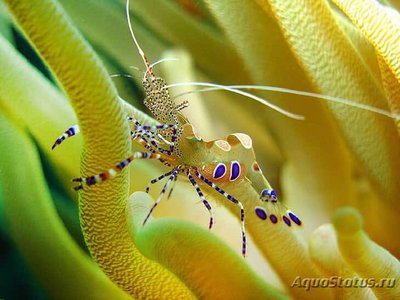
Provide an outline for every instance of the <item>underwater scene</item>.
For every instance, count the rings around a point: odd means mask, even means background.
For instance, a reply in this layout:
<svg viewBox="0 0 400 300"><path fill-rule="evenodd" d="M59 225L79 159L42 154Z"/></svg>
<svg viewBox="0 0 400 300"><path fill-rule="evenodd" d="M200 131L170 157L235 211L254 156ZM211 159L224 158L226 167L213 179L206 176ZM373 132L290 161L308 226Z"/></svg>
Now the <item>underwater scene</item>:
<svg viewBox="0 0 400 300"><path fill-rule="evenodd" d="M400 1L393 0L84 0L0 0L0 300L27 299L383 299L400 299L400 128Z"/></svg>

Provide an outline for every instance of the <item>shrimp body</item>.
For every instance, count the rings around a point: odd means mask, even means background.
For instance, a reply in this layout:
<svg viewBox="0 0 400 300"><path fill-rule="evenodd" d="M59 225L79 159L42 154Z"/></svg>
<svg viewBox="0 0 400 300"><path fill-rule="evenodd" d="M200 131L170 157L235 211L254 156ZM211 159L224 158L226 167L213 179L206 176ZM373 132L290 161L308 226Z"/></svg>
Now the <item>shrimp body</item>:
<svg viewBox="0 0 400 300"><path fill-rule="evenodd" d="M154 159L170 167L170 171L150 181L146 188L148 193L151 185L164 179L166 182L144 221L143 226L168 189L170 198L175 183L179 177L186 177L194 188L210 215L209 228L214 224L213 211L202 190L203 188L213 189L229 201L237 205L240 210L240 219L242 227L242 255L246 254L245 212L239 195L232 195L224 191L220 186L236 185L243 181L249 182L251 186L259 196L254 202L254 212L260 221L269 221L273 224L286 224L289 228L293 225L302 226L301 220L278 200L277 194L270 185L257 162L250 137L242 133L232 133L225 138L211 141L204 141L190 122L181 112L187 105L187 101L176 105L172 100L168 88L185 85L189 83L175 83L167 85L164 80L154 74L153 68L158 62L150 64L136 39L129 17L129 0L125 3L127 19L133 41L146 67L142 83L145 94L144 104L159 123L151 126L139 123L134 117L128 115L128 120L132 122L131 133L132 140L144 147L145 151L135 152L109 169L99 174L72 179L78 184L74 189L79 190L113 178L134 160L141 159ZM287 111L276 105L253 94L242 91L241 89L255 89L280 92L318 98L348 105L381 114L399 120L399 115L344 99L302 91L297 91L279 87L239 85L233 86L226 86L213 83L191 82L190 85L206 87L203 91L219 89L243 95L261 103L290 118L301 120L305 117ZM59 145L66 139L75 135L79 132L79 127L75 125L65 131L54 143L52 149Z"/></svg>
<svg viewBox="0 0 400 300"><path fill-rule="evenodd" d="M258 165L252 145L252 140L248 135L241 133L230 134L224 139L205 141L197 134L193 126L181 112L187 105L187 101L177 105L172 100L169 93L168 87L163 79L155 76L152 68L156 63L150 65L134 34L129 17L129 0L127 0L126 10L129 28L134 42L144 62L146 69L142 83L145 94L144 104L160 124L151 126L139 123L132 115L127 118L131 123L131 139L143 146L146 151L136 151L122 161L102 173L86 177L73 178L77 185L74 189L79 190L113 178L134 160L141 159L154 159L170 167L170 171L150 181L146 188L146 192L149 192L150 186L155 183L167 179L160 193L143 222L143 226L165 194L168 189L170 198L175 183L179 176L185 176L196 191L210 215L209 224L210 230L214 224L213 211L202 190L204 188L211 188L228 200L238 206L240 210L240 219L242 231L242 256L246 254L245 210L239 199L223 190L219 185L235 185L245 180L251 183L252 188L259 194L259 198L253 201L269 202L261 206L255 206L255 214L262 221L269 219L274 224L283 221L288 227L293 224L301 225L300 219L278 202L276 193L271 187ZM73 136L80 131L78 126L74 125L58 138L53 145L52 149L61 144L66 138Z"/></svg>
<svg viewBox="0 0 400 300"><path fill-rule="evenodd" d="M229 183L234 184L245 179L251 182L252 186L260 196L264 190L272 190L272 187L264 176L257 162L250 136L242 133L235 133L228 135L225 139L221 139L210 141L204 141L195 131L193 125L186 123L183 127L183 133L179 144L180 152L183 153L182 163L189 166L196 166L200 172L208 179L218 183Z"/></svg>
<svg viewBox="0 0 400 300"><path fill-rule="evenodd" d="M155 159L170 167L170 171L152 180L146 187L146 192L149 192L150 186L158 181L168 178L158 197L143 222L144 225L168 189L170 189L168 197L170 197L178 177L182 175L187 177L210 214L209 229L214 225L213 211L202 190L204 187L213 189L231 202L237 205L240 210L240 219L242 227L242 253L244 257L246 252L245 213L242 203L234 196L224 191L221 186L237 184L244 180L250 182L251 186L260 196L255 201L268 202L262 206L255 206L255 214L261 221L270 220L272 224L284 222L287 226L303 224L295 214L288 210L278 201L276 193L264 176L256 160L251 138L247 135L242 133L229 134L225 139L219 139L211 141L204 141L189 121L180 111L187 106L174 104L163 79L156 77L149 67L143 80L143 85L146 95L144 102L147 107L161 124L150 126L141 124L132 117L127 117L133 124L131 131L131 137L145 148L148 152L134 152L127 158L105 172L92 176L76 178L72 181L79 183L74 189L79 190L87 186L91 186L114 177L134 160L141 159ZM53 146L59 145L66 137L73 136L69 131L78 132L79 128L75 125L58 138Z"/></svg>

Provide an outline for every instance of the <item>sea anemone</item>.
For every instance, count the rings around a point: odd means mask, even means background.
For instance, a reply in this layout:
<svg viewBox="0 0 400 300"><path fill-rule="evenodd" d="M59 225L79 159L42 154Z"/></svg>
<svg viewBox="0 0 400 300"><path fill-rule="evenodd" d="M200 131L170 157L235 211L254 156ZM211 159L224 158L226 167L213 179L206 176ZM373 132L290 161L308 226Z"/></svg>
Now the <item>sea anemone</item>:
<svg viewBox="0 0 400 300"><path fill-rule="evenodd" d="M140 57L130 37L124 9L125 1L105 1L6 0L0 16L0 131L0 211L2 243L19 252L40 283L39 289L31 286L17 292L18 285L9 281L7 290L0 285L0 296L8 299L33 296L66 299L189 299L193 298L216 299L355 299L395 299L400 297L399 241L395 232L399 225L400 163L400 16L393 7L370 0L314 0L294 1L276 0L134 1L130 8L134 31L149 59L177 58L157 65L158 71L168 83L190 82L187 88L170 88L175 99L189 99L191 105L183 112L205 140L222 138L235 131L250 134L259 164L285 204L301 217L304 225L300 230L261 221L253 212L260 200L248 181L227 186L226 190L240 199L246 210L246 228L251 238L246 259L240 256L240 227L237 207L209 191L207 197L217 202L215 232L206 230L208 212L197 204L197 194L187 182L179 180L171 200L158 207L148 224L141 225L159 190L153 187L149 195L143 192L148 182L165 172L165 167L149 161L134 162L131 170L124 170L113 179L76 192L71 190L70 178L97 174L125 159L132 152L127 115L149 125L158 123L145 110L142 103L141 74L129 66L140 66ZM196 92L194 82L201 81L259 87L253 92L290 112L305 117L302 121L290 118L249 99L222 91ZM51 147L56 137L77 122L82 136L67 141L52 151ZM277 88L291 89L292 94L270 91ZM39 56L30 52L22 34Z"/></svg>

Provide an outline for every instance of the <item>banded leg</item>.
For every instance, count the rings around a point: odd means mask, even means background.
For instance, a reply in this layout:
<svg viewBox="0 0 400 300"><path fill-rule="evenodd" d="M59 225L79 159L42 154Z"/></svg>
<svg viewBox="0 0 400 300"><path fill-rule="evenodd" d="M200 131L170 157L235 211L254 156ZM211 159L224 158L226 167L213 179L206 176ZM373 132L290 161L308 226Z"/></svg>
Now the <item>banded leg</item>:
<svg viewBox="0 0 400 300"><path fill-rule="evenodd" d="M79 127L78 125L74 125L69 128L60 136L57 139L52 146L51 150L52 149L53 151L55 147L59 145L66 139L75 135L79 133Z"/></svg>
<svg viewBox="0 0 400 300"><path fill-rule="evenodd" d="M153 153L156 153L156 150L151 146L153 145L149 144L147 140L141 137L136 141L149 151ZM165 160L163 159L159 159L161 163L162 163L167 166L171 167L172 165ZM131 132L131 136L134 136L135 132ZM140 136L136 136L132 139L135 139L139 137Z"/></svg>
<svg viewBox="0 0 400 300"><path fill-rule="evenodd" d="M167 197L167 200L170 199L171 196L175 186L176 182L178 178L178 176L175 176L174 181L173 180L172 185Z"/></svg>
<svg viewBox="0 0 400 300"><path fill-rule="evenodd" d="M162 198L169 186L172 180L174 180L174 177L177 176L180 168L180 166L179 166L173 170L168 180L164 186L158 197L151 208L145 219L143 223L144 226L145 224L155 208L158 205Z"/></svg>
<svg viewBox="0 0 400 300"><path fill-rule="evenodd" d="M156 143L160 143L161 142L155 139L155 135L164 141L169 145L170 145L170 142L166 141L160 134L158 134L152 131L138 130L133 130L135 131L131 131L131 139L134 140L140 137L144 136L156 142Z"/></svg>
<svg viewBox="0 0 400 300"><path fill-rule="evenodd" d="M171 138L171 142L172 144L170 146L170 150L169 150L171 154L174 150L175 144L175 142L177 138L177 126L176 126L172 128L174 129L173 130Z"/></svg>
<svg viewBox="0 0 400 300"><path fill-rule="evenodd" d="M154 139L150 139L150 142L146 140L143 136L140 136L140 138L146 142L148 144L149 144L154 147L155 150L159 152L170 156L172 152L172 151L164 149L164 148L159 147L157 143L156 143ZM173 148L173 145L170 145L170 150L172 146ZM147 134L146 136L148 136Z"/></svg>
<svg viewBox="0 0 400 300"><path fill-rule="evenodd" d="M163 159L158 160L166 166L171 167L173 166L165 160Z"/></svg>
<svg viewBox="0 0 400 300"><path fill-rule="evenodd" d="M191 174L189 168L187 171L187 175L191 184L195 187L196 191L203 202L205 206L208 210L210 215L209 228L210 230L212 227L214 222L213 218L213 214L212 209L198 185Z"/></svg>
<svg viewBox="0 0 400 300"><path fill-rule="evenodd" d="M155 141L153 140L152 139L150 143L147 139L146 140L143 136L139 135L139 139L136 141L143 146L148 150L154 153L159 152L166 155L171 156L172 152L171 150L165 150L164 148L159 147ZM163 162L165 161L161 160L159 160L163 163L168 166L171 166L168 164ZM173 145L172 148L173 150ZM170 148L171 149L171 145Z"/></svg>
<svg viewBox="0 0 400 300"><path fill-rule="evenodd" d="M162 175L157 178L153 179L147 184L145 192L148 193L149 193L150 185L153 184L154 184L161 180L167 176L171 175L174 171L174 170L171 171L166 173Z"/></svg>
<svg viewBox="0 0 400 300"><path fill-rule="evenodd" d="M136 130L134 131L142 130L150 132L150 131L154 131L166 129L177 127L177 125L175 124L170 124L152 125L142 125L133 117L128 117L128 121L129 120L135 123L136 127Z"/></svg>
<svg viewBox="0 0 400 300"><path fill-rule="evenodd" d="M246 243L245 222L245 217L244 208L241 202L220 188L211 181L206 178L196 170L194 170L195 172L196 177L197 177L211 187L221 194L230 201L240 207L240 215L242 231L242 255L245 256L246 252Z"/></svg>
<svg viewBox="0 0 400 300"><path fill-rule="evenodd" d="M165 153L169 155L174 151L174 142L176 141L177 135L177 129L178 125L177 124L173 124L149 125L141 125L136 119L132 117L128 117L128 121L129 120L135 123L136 127L134 132L139 131L137 132L143 131L147 133L153 133L153 131L169 129L171 128L173 129L171 137L171 142L166 141L164 137L162 137L159 133L158 135L164 142L170 146L169 150L167 150L160 148L159 152ZM158 145L154 145L152 140L153 146L158 147Z"/></svg>
<svg viewBox="0 0 400 300"><path fill-rule="evenodd" d="M79 185L74 187L74 190L79 191L77 190L83 189L85 185L90 186L100 182L102 182L114 177L120 172L128 165L134 160L139 159L160 159L163 155L150 152L135 152L129 157L110 169L104 172L99 174L86 177L81 177L72 179L73 182L79 183Z"/></svg>
<svg viewBox="0 0 400 300"><path fill-rule="evenodd" d="M158 134L159 137L168 145L169 145L169 150L166 150L158 146L155 139L148 134L153 132L146 132L144 135L150 138L150 144L158 150L159 152L164 153L168 155L171 155L174 150L176 138L177 138L177 125L174 125L171 137L171 142L167 141L162 135ZM166 126L168 125L163 125Z"/></svg>
<svg viewBox="0 0 400 300"><path fill-rule="evenodd" d="M140 136L135 136L132 140L136 140L136 138L138 143L144 147L144 148L153 153L157 152L156 151L148 141ZM133 136L132 132L131 135L132 136ZM138 137L140 138L138 139L137 139Z"/></svg>
<svg viewBox="0 0 400 300"><path fill-rule="evenodd" d="M156 142L158 142L152 138L152 136L147 133L141 131L139 132L132 132L131 130L131 136L132 140L135 140L145 148L149 151L156 153L156 151L163 153L170 156L171 152L160 147L159 148ZM142 136L144 135L147 137L149 137L153 140L150 142ZM160 137L162 137L161 134Z"/></svg>
<svg viewBox="0 0 400 300"><path fill-rule="evenodd" d="M131 137L132 135L133 139L137 138L139 136L145 136L151 139L157 143L161 143L155 137L159 138L162 142L169 146L173 145L173 143L167 140L159 133L141 130L139 131L131 132Z"/></svg>

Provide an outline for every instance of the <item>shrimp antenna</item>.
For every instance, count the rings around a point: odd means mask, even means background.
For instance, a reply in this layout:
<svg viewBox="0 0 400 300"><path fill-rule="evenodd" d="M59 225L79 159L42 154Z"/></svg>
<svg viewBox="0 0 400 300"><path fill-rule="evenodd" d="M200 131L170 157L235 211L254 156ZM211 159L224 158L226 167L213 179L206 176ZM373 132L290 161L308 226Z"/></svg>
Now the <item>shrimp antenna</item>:
<svg viewBox="0 0 400 300"><path fill-rule="evenodd" d="M121 73L118 73L114 74L110 74L109 77L112 78L120 77L127 78L133 78L133 76L129 74Z"/></svg>
<svg viewBox="0 0 400 300"><path fill-rule="evenodd" d="M129 0L127 0L126 3L126 16L130 32L131 36L138 51L143 60L144 63L146 67L146 71L145 75L146 77L146 74L150 74L153 77L155 77L151 66L150 66L148 61L146 57L137 40L133 31L132 26L130 19L129 2Z"/></svg>
<svg viewBox="0 0 400 300"><path fill-rule="evenodd" d="M161 63L168 61L177 61L180 59L176 58L164 58L162 59L161 59L149 65L149 69L144 73L143 80L146 78L147 74L149 74L148 71L150 69L152 70L154 66L155 66Z"/></svg>
<svg viewBox="0 0 400 300"><path fill-rule="evenodd" d="M177 61L180 59L176 58L164 58L152 63L149 65L149 69L153 69L153 67L161 63L168 61ZM135 78L135 77L129 74L125 73L117 73L113 74L108 75L112 78L120 77L129 78ZM144 74L143 79L144 81L148 73L147 69L145 72L141 69L135 66L129 66L129 68L133 69L136 71Z"/></svg>
<svg viewBox="0 0 400 300"><path fill-rule="evenodd" d="M283 93L292 94L314 98L328 101L338 103L371 112L392 118L396 120L400 120L400 115L389 111L372 106L365 104L338 97L337 97L310 92L294 90L286 88L269 86L247 85L233 85L232 88L241 89L251 89L258 90L271 91Z"/></svg>
<svg viewBox="0 0 400 300"><path fill-rule="evenodd" d="M164 58L157 61L151 64L150 67L152 68L157 65L164 62L169 61L179 61L179 58L175 58L171 57L173 58Z"/></svg>
<svg viewBox="0 0 400 300"><path fill-rule="evenodd" d="M396 120L400 120L400 114L393 113L389 111L372 106L361 103L355 102L347 99L316 93L301 91L286 88L269 86L245 85L227 85L225 87L237 90L247 89L271 91L275 92L291 94L299 95L308 97L318 99L334 102L345 105L379 114ZM205 92L219 90L227 90L226 88L216 87L210 87L202 89L181 93L172 97L175 98L188 94L198 92ZM193 85L192 81L187 83L187 85ZM182 82L178 85L184 85ZM266 103L263 104L267 105Z"/></svg>
<svg viewBox="0 0 400 300"><path fill-rule="evenodd" d="M305 118L304 116L300 115L287 111L263 98L259 97L255 95L238 89L233 87L222 85L212 83L202 82L184 82L180 83L176 83L167 85L163 88L168 88L175 87L191 85L196 86L210 87L212 88L224 90L244 96L252 99L263 104L280 113L290 118L298 120L304 120Z"/></svg>

